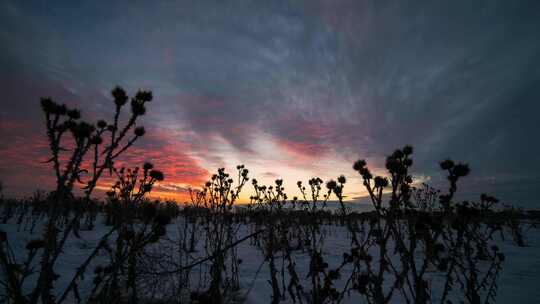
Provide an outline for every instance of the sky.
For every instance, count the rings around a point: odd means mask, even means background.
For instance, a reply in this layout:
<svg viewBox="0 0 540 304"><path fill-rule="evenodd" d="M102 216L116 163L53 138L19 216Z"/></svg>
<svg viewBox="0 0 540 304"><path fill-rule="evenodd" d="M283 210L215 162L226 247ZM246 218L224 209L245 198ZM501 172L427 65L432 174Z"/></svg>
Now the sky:
<svg viewBox="0 0 540 304"><path fill-rule="evenodd" d="M38 97L47 96L82 110L83 117L91 121L112 116L111 88L120 84L132 95L139 89L153 90L154 98L140 124L146 126L147 134L122 160L133 167L149 160L165 172L166 180L156 188L156 193L185 201L187 188L200 186L219 166L232 170L240 163L250 169L250 176L266 184L283 177L286 190L294 195L297 181L319 176L325 180L344 174L348 179L346 194L351 201L366 195L351 163L362 157L375 173L384 174L384 160L394 149L410 143L415 148L413 173L417 181L444 187L444 177L437 162L448 157L468 163L472 171L463 190L467 193L489 192L514 204L540 207L535 190L540 188L540 34L540 1L358 1L354 0L262 1L5 1L0 2L0 86L2 93L0 112L0 177L6 194L17 196L31 195L35 189L50 189L55 185L50 165L42 162L47 159L47 144Z"/></svg>

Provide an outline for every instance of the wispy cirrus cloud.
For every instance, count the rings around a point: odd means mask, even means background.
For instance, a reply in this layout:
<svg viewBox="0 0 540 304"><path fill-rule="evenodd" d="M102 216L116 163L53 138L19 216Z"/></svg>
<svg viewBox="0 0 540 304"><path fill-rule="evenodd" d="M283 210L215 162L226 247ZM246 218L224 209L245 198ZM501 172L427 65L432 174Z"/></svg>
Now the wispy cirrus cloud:
<svg viewBox="0 0 540 304"><path fill-rule="evenodd" d="M0 35L4 45L0 52L1 81L5 86L0 119L26 123L36 135L41 121L37 100L39 96L50 96L84 109L83 114L93 119L111 116L109 89L116 84L123 85L131 92L140 87L154 90L155 98L142 122L149 133L125 159L126 163L138 164L149 159L165 170L169 182L180 187L199 184L217 167L246 163L269 182L278 175L292 180L289 189L298 180L314 175L335 176L343 172L354 181L355 176L349 164L359 157L366 158L381 173L385 155L405 144L415 145L415 173L433 177L432 182L440 184L444 179L437 170L437 161L448 156L472 163L475 192L494 189L490 177L513 184L538 180L540 144L533 140L540 130L536 121L539 110L540 40L536 32L540 22L538 2L533 1L447 2L417 1L405 4L399 1L321 1L232 2L184 1L100 5L94 2L49 4L6 1L2 3ZM27 168L14 151L1 150L4 167ZM22 139L17 144L23 156L36 157ZM11 138L10 126L4 124L0 133L3 143ZM29 134L16 130L23 137Z"/></svg>

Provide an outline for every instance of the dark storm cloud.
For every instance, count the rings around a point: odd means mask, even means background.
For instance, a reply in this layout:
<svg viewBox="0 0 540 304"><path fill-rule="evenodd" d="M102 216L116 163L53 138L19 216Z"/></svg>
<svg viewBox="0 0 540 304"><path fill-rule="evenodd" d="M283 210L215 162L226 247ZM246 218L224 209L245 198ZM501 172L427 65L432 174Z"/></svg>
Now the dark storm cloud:
<svg viewBox="0 0 540 304"><path fill-rule="evenodd" d="M253 143L262 131L284 149L311 158L336 155L352 160L358 157L380 158L402 144L412 144L416 147L418 172L431 176L437 171L436 162L446 156L470 162L480 190L492 177L504 182L539 181L540 153L538 115L540 108L540 37L536 32L540 25L540 7L536 1L330 1L172 1L105 4L94 2L54 4L7 1L2 4L0 37L2 41L0 61L10 97L0 116L31 120L40 115L34 108L37 95L58 96L88 109L90 114L103 112L109 100L108 89L118 83L132 90L141 87L154 89L156 100L144 122L148 126L189 131L181 140L190 153L217 163L224 157L207 144L222 137L240 153L258 156ZM154 135L156 141L165 139Z"/></svg>

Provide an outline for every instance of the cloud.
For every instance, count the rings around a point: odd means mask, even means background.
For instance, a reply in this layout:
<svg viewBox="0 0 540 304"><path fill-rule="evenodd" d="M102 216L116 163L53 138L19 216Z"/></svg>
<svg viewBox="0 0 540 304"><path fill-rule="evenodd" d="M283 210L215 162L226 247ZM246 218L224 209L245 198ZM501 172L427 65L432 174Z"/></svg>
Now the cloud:
<svg viewBox="0 0 540 304"><path fill-rule="evenodd" d="M44 136L36 134L37 130L32 128L26 123L21 121L3 120L0 123L0 138L2 138L2 145L0 145L0 174L6 193L20 195L30 195L34 190L41 189L46 189L55 185L49 174L50 164L44 162L47 160L46 153L48 146Z"/></svg>
<svg viewBox="0 0 540 304"><path fill-rule="evenodd" d="M108 91L115 84L123 85L131 92L141 87L154 90L155 99L142 122L151 134L134 149L128 163L139 163L148 159L165 169L165 174L181 184L198 184L215 167L251 161L262 173L283 165L302 175L347 173L351 162L358 158L367 158L380 171L385 155L408 143L415 146L415 171L438 179L437 161L447 156L471 163L474 178L480 181L495 177L508 181L537 180L540 172L540 144L534 140L540 130L536 122L539 109L540 51L538 3L534 1L446 2L419 1L405 4L399 1L320 1L256 2L236 1L213 3L209 1L192 1L101 5L90 2L85 4L29 5L14 1L4 1L0 15L0 38L5 42L0 55L6 97L2 101L1 118L33 124L41 119L36 103L39 96L48 95L83 108L84 114L96 119L110 112ZM489 189L489 183L477 182L474 189ZM21 161L8 155L6 164ZM2 131L2 141L10 138Z"/></svg>
<svg viewBox="0 0 540 304"><path fill-rule="evenodd" d="M265 178L279 178L280 176L279 174L272 172L264 172L259 175Z"/></svg>

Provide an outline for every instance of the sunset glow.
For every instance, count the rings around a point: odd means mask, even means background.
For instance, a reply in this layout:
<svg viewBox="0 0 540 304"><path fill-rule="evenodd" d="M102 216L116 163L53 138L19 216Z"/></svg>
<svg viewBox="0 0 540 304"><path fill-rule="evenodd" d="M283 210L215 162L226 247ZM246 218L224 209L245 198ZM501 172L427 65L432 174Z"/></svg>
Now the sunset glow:
<svg viewBox="0 0 540 304"><path fill-rule="evenodd" d="M250 176L266 184L283 177L287 192L296 196L296 182L318 176L326 180L344 174L349 180L346 189L348 201L364 196L359 176L351 167L355 160L364 157L375 172L383 173L385 156L408 143L415 147L415 174L437 186L444 182L436 163L448 156L472 164L470 192L480 193L503 187L511 188L524 182L539 186L540 145L535 141L526 145L522 142L536 137L539 94L536 89L540 74L533 64L540 50L534 11L505 1L497 1L485 7L465 1L409 6L396 0L386 3L355 1L308 1L216 4L200 3L134 3L128 11L122 5L74 4L51 6L45 3L31 5L17 1L3 1L1 5L1 39L0 64L3 97L0 112L0 176L6 193L20 197L30 195L35 188L49 190L54 186L50 165L46 163L48 152L43 116L38 105L40 96L49 96L61 103L80 108L84 118L93 121L111 116L111 88L118 84L135 93L138 88L153 90L154 100L139 124L146 127L147 133L121 160L122 164L133 167L149 161L165 173L166 178L153 193L154 197L187 201L189 188L197 189L221 166L231 171L240 163L250 170ZM509 200L529 195L516 190L502 193ZM250 198L249 184L241 199Z"/></svg>

